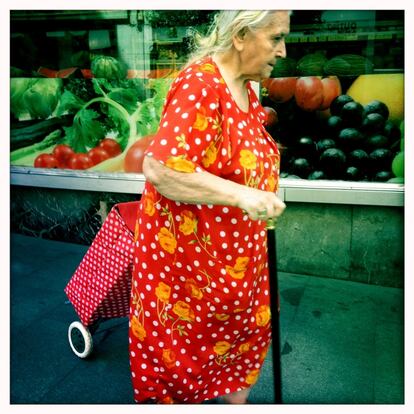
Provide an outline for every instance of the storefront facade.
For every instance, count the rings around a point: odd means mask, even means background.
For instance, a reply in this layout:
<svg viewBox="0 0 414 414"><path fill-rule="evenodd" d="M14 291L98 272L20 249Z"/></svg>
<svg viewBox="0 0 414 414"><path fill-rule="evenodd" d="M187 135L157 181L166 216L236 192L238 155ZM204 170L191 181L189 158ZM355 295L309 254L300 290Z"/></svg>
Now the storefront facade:
<svg viewBox="0 0 414 414"><path fill-rule="evenodd" d="M271 78L256 87L263 105L277 117L269 118L267 128L282 149L281 177L279 194L289 207L278 225L279 269L284 272L323 276L395 287L403 287L404 256L404 10L326 10L299 10L292 13L291 33L287 39L287 58L275 67ZM185 63L192 30L206 31L215 11L134 10L20 11L11 12L11 230L25 234L78 243L90 244L111 206L117 202L138 199L146 180L141 172L130 166L128 153L137 142L156 131L166 91L177 70ZM68 165L40 155L52 155L59 144L69 145L76 154L89 154L89 160L79 156ZM91 151L109 137L120 146L108 159L99 159L103 151ZM337 97L346 96L353 98L347 110L341 110L347 104Z"/></svg>

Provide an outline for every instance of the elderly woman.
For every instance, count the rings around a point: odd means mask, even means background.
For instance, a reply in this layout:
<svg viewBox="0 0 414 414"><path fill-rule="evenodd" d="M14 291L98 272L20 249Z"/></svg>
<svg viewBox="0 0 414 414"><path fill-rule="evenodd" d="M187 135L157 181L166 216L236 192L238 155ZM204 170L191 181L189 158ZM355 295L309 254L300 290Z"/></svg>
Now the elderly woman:
<svg viewBox="0 0 414 414"><path fill-rule="evenodd" d="M289 31L289 11L225 11L218 13L207 37L199 39L199 47L186 66L175 79L168 94L158 132L148 150L144 162L144 171L147 181L141 198L137 229L130 318L130 359L135 402L184 403L200 403L220 396L226 403L246 403L250 388L256 382L271 339L266 234L266 219L280 217L286 205L276 196L279 171L279 153L276 145L263 126L265 114L250 83L268 77L277 59L285 57L285 37Z"/></svg>

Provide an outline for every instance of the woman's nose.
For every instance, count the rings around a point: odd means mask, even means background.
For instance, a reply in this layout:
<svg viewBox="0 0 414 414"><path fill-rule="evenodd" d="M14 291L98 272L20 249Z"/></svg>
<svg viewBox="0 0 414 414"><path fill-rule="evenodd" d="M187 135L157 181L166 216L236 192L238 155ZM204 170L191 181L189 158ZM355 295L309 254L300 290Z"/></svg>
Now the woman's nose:
<svg viewBox="0 0 414 414"><path fill-rule="evenodd" d="M284 39L283 39L278 46L276 53L276 56L279 58L285 58L287 56L286 51L286 44Z"/></svg>

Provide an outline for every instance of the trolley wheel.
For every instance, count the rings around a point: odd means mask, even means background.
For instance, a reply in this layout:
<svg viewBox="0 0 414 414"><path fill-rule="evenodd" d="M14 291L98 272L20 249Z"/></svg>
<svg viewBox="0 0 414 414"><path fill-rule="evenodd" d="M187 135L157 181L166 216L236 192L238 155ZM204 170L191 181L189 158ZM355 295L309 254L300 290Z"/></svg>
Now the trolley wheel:
<svg viewBox="0 0 414 414"><path fill-rule="evenodd" d="M73 352L80 358L84 358L88 357L91 353L93 348L93 341L92 336L88 328L78 321L73 321L70 325L68 329L68 337L69 343Z"/></svg>

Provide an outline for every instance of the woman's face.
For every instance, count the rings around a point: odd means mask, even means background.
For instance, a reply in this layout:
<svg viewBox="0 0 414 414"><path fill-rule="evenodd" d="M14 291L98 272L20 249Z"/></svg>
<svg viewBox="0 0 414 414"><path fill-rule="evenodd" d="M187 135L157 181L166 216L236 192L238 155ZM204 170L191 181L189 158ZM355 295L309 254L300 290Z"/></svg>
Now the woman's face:
<svg viewBox="0 0 414 414"><path fill-rule="evenodd" d="M244 77L247 79L258 81L269 77L277 59L286 57L285 37L289 32L290 17L288 11L278 11L273 13L273 19L270 25L263 29L253 32L248 30L240 43L238 48L241 65L240 69Z"/></svg>

